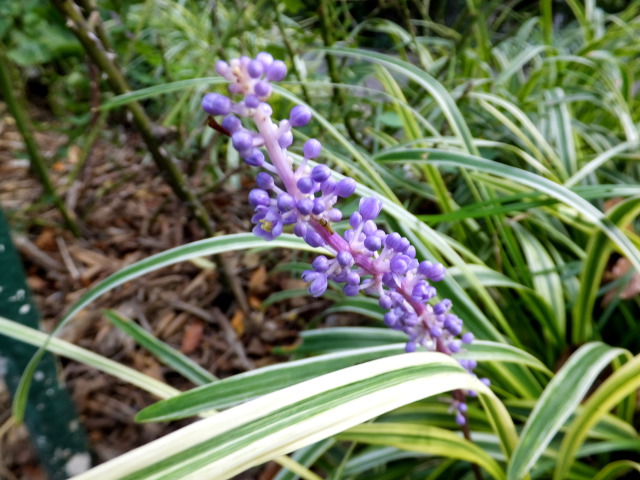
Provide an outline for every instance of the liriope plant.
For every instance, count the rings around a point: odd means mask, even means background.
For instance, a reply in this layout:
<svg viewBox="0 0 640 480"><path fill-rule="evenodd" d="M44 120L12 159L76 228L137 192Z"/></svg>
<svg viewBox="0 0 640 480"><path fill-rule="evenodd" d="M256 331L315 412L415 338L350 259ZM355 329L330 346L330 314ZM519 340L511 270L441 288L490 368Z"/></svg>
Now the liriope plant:
<svg viewBox="0 0 640 480"><path fill-rule="evenodd" d="M471 48L461 50L458 64L445 59L454 53L444 41L425 51L429 42L388 23L384 30L402 36L402 48L415 48L421 63L420 68L396 57L358 49L328 48L321 52L369 66L386 95L355 84L319 84L317 88L342 88L371 93L386 123L366 130L375 139L367 150L354 144L339 119L324 117L319 105L306 105L289 90L273 86L273 99L297 105L287 121L291 124L311 116L322 131L322 156L315 157L317 144L295 149L285 124L274 148L287 149L297 169L308 165L313 190L325 174L322 164L339 167L329 174L336 184L355 185L354 195L378 199L375 231L361 239L384 253L379 224L396 231L413 245L416 260L450 264L446 277L437 283L441 298L452 298L452 308L477 339L450 358L417 352L404 354L407 333L381 328L324 329L305 333L295 355L316 355L218 381L157 349L151 351L202 385L181 395L135 380L164 400L138 414L139 421L168 420L193 415L212 416L166 439L145 447L86 474L87 478L222 478L274 457L284 466L277 478L403 478L408 475L472 479L471 463L492 478L613 478L640 467L631 460L612 461L609 455L638 450L638 435L634 423L637 358L625 350L597 342L605 335L609 343L635 345L621 325L633 330L633 305L613 305L615 315L598 312L599 283L613 249L638 267L638 238L627 228L638 215L637 169L633 162L637 133L637 101L625 86L638 68L632 61L611 61L606 52L623 59L634 53L628 36L638 22L634 7L619 17L606 17L570 1L579 23L555 32L548 16L533 17L509 40L491 45L480 55ZM340 231L353 259L351 241L341 232L359 227L338 222L333 204L301 221L295 193L301 193L297 178L288 191L253 194L258 239L249 234L210 239L169 251L122 270L90 291L67 315L67 319L101 293L158 267L202 255L244 248L294 248L326 256L305 273L313 295L322 292L332 264L344 269L326 236ZM365 314L379 327L386 321L378 300L348 295L370 278L354 260L359 281L335 278L349 287L333 309ZM460 436L448 403L426 398L444 392L478 389L482 408L470 402L465 412L472 442ZM242 127L234 143L234 120L213 123L252 164L262 164L260 138ZM460 360L478 362L477 372L491 378L494 395L459 367ZM203 104L208 113L221 114L239 107L214 94ZM283 234L265 243L286 224L285 217L296 217L297 236ZM43 340L26 332L7 328L10 334L41 345ZM613 196L624 200L605 212L604 200ZM68 354L71 347L54 341L49 347ZM346 206L362 217L361 206L346 199ZM402 313L399 323L386 320L411 334ZM184 89L184 84L161 86L166 91ZM262 191L272 183L262 174ZM328 244L337 258L321 251ZM299 449L290 459L278 456ZM305 131L295 133L306 144Z"/></svg>

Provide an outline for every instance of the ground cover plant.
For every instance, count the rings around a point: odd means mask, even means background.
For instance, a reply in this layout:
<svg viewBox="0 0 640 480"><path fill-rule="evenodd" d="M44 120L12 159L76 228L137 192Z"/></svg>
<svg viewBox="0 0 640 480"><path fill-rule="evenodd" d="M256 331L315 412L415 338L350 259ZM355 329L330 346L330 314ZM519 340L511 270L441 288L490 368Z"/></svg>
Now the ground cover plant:
<svg viewBox="0 0 640 480"><path fill-rule="evenodd" d="M331 306L306 319L300 342L274 348L287 361L220 378L116 309L103 311L106 320L195 387L185 389L21 324L14 318L0 319L2 334L104 371L156 397L134 416L138 422L164 422L202 416L171 433L82 473L76 478L230 478L248 470L276 479L520 478L633 478L640 470L638 428L640 238L637 233L640 192L638 93L640 2L625 5L567 2L504 5L471 1L453 6L399 2L393 10L380 3L368 13L349 3L224 5L202 16L203 4L152 1L126 6L54 2L115 96L100 98L102 116L92 118L97 131L107 125L110 112L128 108L150 158L206 236L129 264L91 286L65 312L55 330L61 330L101 296L146 275L188 260L209 269L211 254L229 280L235 275L224 254L248 250L305 283L270 294L257 309L296 299L329 298ZM243 230L232 234L215 231L206 195L224 182L244 206ZM14 396L14 417L20 421L40 361L35 356ZM200 168L181 168L172 157L205 159ZM123 56L131 72L125 77L110 49ZM283 249L300 253L273 264L273 255ZM198 190L187 182L196 170L203 179ZM75 219L57 203L71 229ZM340 327L329 324L335 314L346 320ZM19 63L16 51L6 48L12 61ZM160 145L168 134L177 140Z"/></svg>

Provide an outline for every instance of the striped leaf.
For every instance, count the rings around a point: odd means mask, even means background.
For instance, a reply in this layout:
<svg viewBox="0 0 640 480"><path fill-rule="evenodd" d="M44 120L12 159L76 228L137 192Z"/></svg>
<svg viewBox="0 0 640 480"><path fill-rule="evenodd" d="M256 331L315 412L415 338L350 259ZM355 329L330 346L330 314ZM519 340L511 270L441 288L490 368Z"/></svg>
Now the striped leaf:
<svg viewBox="0 0 640 480"><path fill-rule="evenodd" d="M512 480L520 480L534 464L570 415L575 410L595 379L606 366L625 351L617 348L613 348L601 343L590 343L583 346L575 352L557 373L545 389L528 419L521 434L521 438L511 458L507 472L507 479Z"/></svg>
<svg viewBox="0 0 640 480"><path fill-rule="evenodd" d="M107 319L120 330L132 337L139 345L145 348L163 363L182 375L197 385L202 385L218 380L215 376L182 353L169 346L144 329L132 320L112 310L108 310L103 313Z"/></svg>
<svg viewBox="0 0 640 480"><path fill-rule="evenodd" d="M505 479L505 473L498 463L481 448L452 431L441 428L412 423L371 423L356 426L336 436L340 440L351 441L365 444L389 446L405 450L461 460L476 464L496 479Z"/></svg>
<svg viewBox="0 0 640 480"><path fill-rule="evenodd" d="M590 429L608 412L625 398L640 388L640 376L638 372L640 368L640 355L635 357L617 370L603 382L584 404L581 412L571 424L562 442L559 454L559 459L554 472L554 480L562 480L572 463L577 451L584 441Z"/></svg>
<svg viewBox="0 0 640 480"><path fill-rule="evenodd" d="M453 358L440 354L424 352L400 355L372 361L335 372L277 391L197 422L77 476L74 480L157 479L191 478L223 480L261 463L329 437L388 411L420 399L455 389L475 389L485 396L497 400L489 390L462 369Z"/></svg>
<svg viewBox="0 0 640 480"><path fill-rule="evenodd" d="M640 270L640 252L624 233L605 218L604 213L570 190L538 175L520 169L482 158L455 152L449 152L436 149L404 149L406 150L388 152L378 155L376 159L382 162L404 162L431 163L446 166L452 166L476 170L498 176L516 183L528 186L533 189L547 194L574 209L609 238L620 251L625 254L636 269Z"/></svg>
<svg viewBox="0 0 640 480"><path fill-rule="evenodd" d="M100 282L81 297L79 301L71 308L51 333L50 338L81 310L98 297L127 282L164 267L185 261L209 255L214 255L224 252L254 248L286 248L302 250L317 251L309 246L302 240L292 235L283 235L277 239L270 242L266 242L250 233L243 233L210 238L184 245L159 253L128 266L118 271ZM46 341L30 362L24 372L14 398L13 407L15 418L20 421L23 415L30 384L41 358L46 350Z"/></svg>
<svg viewBox="0 0 640 480"><path fill-rule="evenodd" d="M190 390L170 399L159 402L144 409L136 415L136 420L141 422L160 421L168 421L195 415L210 410L223 409L324 374L370 360L404 353L404 344L356 349L295 361L278 364L239 374L219 381L215 383Z"/></svg>

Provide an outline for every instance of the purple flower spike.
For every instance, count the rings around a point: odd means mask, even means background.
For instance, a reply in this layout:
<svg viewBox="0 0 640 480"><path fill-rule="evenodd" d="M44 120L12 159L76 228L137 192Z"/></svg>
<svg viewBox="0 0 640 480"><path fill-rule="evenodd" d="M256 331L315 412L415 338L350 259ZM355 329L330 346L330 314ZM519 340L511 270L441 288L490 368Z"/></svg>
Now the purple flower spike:
<svg viewBox="0 0 640 480"><path fill-rule="evenodd" d="M269 81L276 82L280 81L286 76L287 70L285 63L279 60L276 60L268 66L266 71L267 73L267 78Z"/></svg>
<svg viewBox="0 0 640 480"><path fill-rule="evenodd" d="M318 140L314 139L310 139L304 144L303 151L304 157L310 159L316 158L320 153L322 148L321 144Z"/></svg>
<svg viewBox="0 0 640 480"><path fill-rule="evenodd" d="M301 105L297 105L291 110L289 120L293 127L302 127L308 124L311 118L311 110L307 106Z"/></svg>
<svg viewBox="0 0 640 480"><path fill-rule="evenodd" d="M207 114L215 116L220 115L228 115L231 111L232 107L232 103L230 99L223 95L216 93L209 93L204 96L202 100L202 107Z"/></svg>
<svg viewBox="0 0 640 480"><path fill-rule="evenodd" d="M438 295L433 283L445 279L445 267L439 263L421 259L416 249L408 239L395 232L386 233L375 221L382 211L382 201L376 197L360 198L357 210L350 215L349 226L344 232L331 224L342 219L339 201L354 194L358 185L353 178L346 177L336 181L327 165L310 165L309 160L320 156L323 145L316 139L307 140L302 149L304 160L297 166L288 150L295 140L292 129L306 126L312 119L311 109L304 105L293 106L287 119L275 120L268 99L273 90L272 83L283 79L287 72L286 64L261 51L254 60L246 57L216 64L216 72L230 82L228 89L237 99L214 93L206 94L202 100L202 107L208 115L223 115L222 126L231 136L231 143L249 165L263 168L270 173L260 172L256 178L257 188L250 191L249 202L254 206L253 233L267 240L275 239L286 227L313 247L324 247L330 256L319 255L312 262L312 270L306 270L301 277L308 283L308 293L317 297L325 293L329 281L342 284L344 295L354 296L362 292L379 296L379 306L386 310L383 321L391 328L407 335L406 352L413 352L419 347L451 355L475 340L471 332L463 333L463 321L451 311L452 303L449 299L434 300ZM466 409L465 396L476 396L476 391L456 391L452 405L458 424L466 424ZM461 359L458 363L471 374L476 367L475 360ZM242 123L251 119L256 128L252 129Z"/></svg>

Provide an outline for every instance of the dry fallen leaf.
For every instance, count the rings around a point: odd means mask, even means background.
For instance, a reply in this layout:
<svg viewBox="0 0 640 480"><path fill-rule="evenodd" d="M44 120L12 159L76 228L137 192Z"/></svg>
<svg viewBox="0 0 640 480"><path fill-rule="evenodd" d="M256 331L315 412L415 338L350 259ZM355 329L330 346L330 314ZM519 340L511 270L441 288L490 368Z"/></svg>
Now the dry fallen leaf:
<svg viewBox="0 0 640 480"><path fill-rule="evenodd" d="M240 310L236 310L230 322L234 330L239 337L243 335L245 331L244 313Z"/></svg>
<svg viewBox="0 0 640 480"><path fill-rule="evenodd" d="M250 292L259 293L266 291L267 285L267 271L265 266L263 264L251 273L248 284L249 290Z"/></svg>
<svg viewBox="0 0 640 480"><path fill-rule="evenodd" d="M194 352L200 344L203 336L204 330L204 323L200 320L195 320L187 325L184 331L181 344L181 352L185 354L189 354Z"/></svg>

